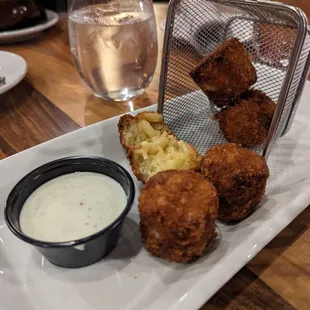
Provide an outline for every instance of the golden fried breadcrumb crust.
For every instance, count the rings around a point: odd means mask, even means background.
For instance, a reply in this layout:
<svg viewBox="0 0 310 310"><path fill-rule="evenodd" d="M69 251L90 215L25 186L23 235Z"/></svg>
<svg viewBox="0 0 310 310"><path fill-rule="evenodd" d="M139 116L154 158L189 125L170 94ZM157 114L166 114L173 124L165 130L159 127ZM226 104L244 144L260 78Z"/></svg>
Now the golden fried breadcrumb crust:
<svg viewBox="0 0 310 310"><path fill-rule="evenodd" d="M127 151L131 146L125 134L126 130L132 125L134 121L134 117L133 116L129 114L125 114L120 118L118 123L118 127L120 138L120 142L124 149Z"/></svg>
<svg viewBox="0 0 310 310"><path fill-rule="evenodd" d="M264 194L265 190L259 189L258 188L256 195L253 196L250 200L243 204L234 203L230 204L229 204L224 200L226 199L220 199L220 207L218 215L218 220L219 220L227 224L234 224L239 222L245 219L251 215L256 209L260 202Z"/></svg>
<svg viewBox="0 0 310 310"><path fill-rule="evenodd" d="M266 140L273 117L277 105L263 92L259 90L249 90L241 96L241 98L236 102L236 106L230 106L217 113L216 117L219 123L219 127L227 141L248 146L258 146L263 144Z"/></svg>
<svg viewBox="0 0 310 310"><path fill-rule="evenodd" d="M202 256L208 244L216 237L215 226L215 222L218 210L218 199L216 190L213 185L200 174L192 171L183 171L171 170L159 173L151 178L145 185L142 190L139 200L140 227L143 243L146 249L153 255L171 262L176 262L185 263L190 262Z"/></svg>
<svg viewBox="0 0 310 310"><path fill-rule="evenodd" d="M203 58L194 70L190 71L190 75L196 83L214 104L220 107L228 105L237 98L257 81L257 77L255 68L252 63L249 55L239 40L235 38L231 38L220 45L212 52Z"/></svg>
<svg viewBox="0 0 310 310"><path fill-rule="evenodd" d="M228 143L215 146L208 151L203 159L201 169L204 176L211 181L217 190L220 202L219 213L218 218L225 222L237 222L247 217L255 208L260 202L265 192L267 179L269 178L269 170L264 158L255 152L232 143Z"/></svg>

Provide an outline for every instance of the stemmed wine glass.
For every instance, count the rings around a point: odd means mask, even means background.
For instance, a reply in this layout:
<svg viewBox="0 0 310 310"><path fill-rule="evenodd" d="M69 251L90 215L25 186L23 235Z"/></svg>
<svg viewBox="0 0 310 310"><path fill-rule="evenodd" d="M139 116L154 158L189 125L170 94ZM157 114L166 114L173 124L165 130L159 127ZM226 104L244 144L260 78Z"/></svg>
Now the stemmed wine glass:
<svg viewBox="0 0 310 310"><path fill-rule="evenodd" d="M96 96L109 100L121 101L128 100L141 94L150 83L153 77L156 66L158 48L156 22L152 0L68 0L69 18L69 34L71 50L76 68L87 87L91 89Z"/></svg>

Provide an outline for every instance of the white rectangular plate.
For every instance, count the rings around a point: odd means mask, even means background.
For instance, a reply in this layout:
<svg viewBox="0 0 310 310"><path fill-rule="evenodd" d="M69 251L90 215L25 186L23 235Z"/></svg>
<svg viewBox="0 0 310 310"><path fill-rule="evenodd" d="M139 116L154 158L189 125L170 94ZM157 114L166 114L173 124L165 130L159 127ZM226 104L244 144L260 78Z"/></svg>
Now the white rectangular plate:
<svg viewBox="0 0 310 310"><path fill-rule="evenodd" d="M116 161L131 171L120 144L117 129L118 117L75 131L0 161L0 281L0 309L25 310L41 309L45 310L60 309L88 310L92 309L127 310L133 309L142 310L176 309L183 310L196 309L204 303L227 281L301 212L310 204L310 174L310 164L309 160L310 148L310 106L306 104L310 94L310 86L308 82L291 131L277 142L268 161L271 173L266 195L260 208L249 218L236 226L225 226L218 223L218 240L203 258L189 265L171 264L149 256L142 246L138 229L139 217L136 203L125 222L121 239L116 249L106 258L95 265L80 269L71 270L55 267L47 261L31 246L17 239L9 230L5 224L3 212L7 195L18 180L31 170L42 164L55 159L71 155L99 155ZM138 189L141 184L135 183Z"/></svg>

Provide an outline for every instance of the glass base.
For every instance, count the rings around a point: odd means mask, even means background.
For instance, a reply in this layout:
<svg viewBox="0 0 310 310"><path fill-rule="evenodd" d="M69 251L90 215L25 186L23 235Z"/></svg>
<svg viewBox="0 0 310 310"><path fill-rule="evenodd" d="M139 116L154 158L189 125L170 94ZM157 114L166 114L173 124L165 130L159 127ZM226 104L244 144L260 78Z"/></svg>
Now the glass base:
<svg viewBox="0 0 310 310"><path fill-rule="evenodd" d="M94 93L96 97L103 98L101 99L112 101L127 101L136 97L139 96L144 93L145 89L140 89L142 88L136 89L127 89L127 88L119 91L106 93L100 94L102 93Z"/></svg>

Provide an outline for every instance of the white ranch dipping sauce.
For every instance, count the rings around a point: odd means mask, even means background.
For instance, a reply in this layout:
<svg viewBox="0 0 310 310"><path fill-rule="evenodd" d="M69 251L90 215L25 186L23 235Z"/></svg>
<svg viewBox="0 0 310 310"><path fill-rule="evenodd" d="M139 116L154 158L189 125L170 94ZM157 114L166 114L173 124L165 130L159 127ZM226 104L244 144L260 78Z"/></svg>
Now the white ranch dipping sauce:
<svg viewBox="0 0 310 310"><path fill-rule="evenodd" d="M122 212L125 208L127 203L127 197L123 189L119 183L110 177L98 173L90 172L76 172L57 177L45 183L33 192L26 201L21 211L20 220L21 230L27 235L38 240L50 242L59 242L70 241L83 238L91 235L103 229L113 222Z"/></svg>

